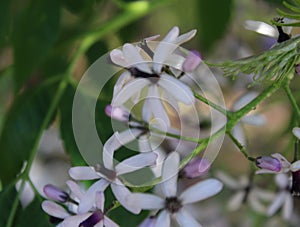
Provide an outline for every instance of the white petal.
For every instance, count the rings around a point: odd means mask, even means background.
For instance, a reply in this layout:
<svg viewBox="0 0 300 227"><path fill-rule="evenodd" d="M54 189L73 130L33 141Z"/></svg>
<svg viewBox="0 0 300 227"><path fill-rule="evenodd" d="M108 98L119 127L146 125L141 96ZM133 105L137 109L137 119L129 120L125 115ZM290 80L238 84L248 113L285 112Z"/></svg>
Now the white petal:
<svg viewBox="0 0 300 227"><path fill-rule="evenodd" d="M265 124L266 124L266 119L264 115L258 114L249 114L251 115L247 115L241 119L241 121L242 123L256 126L261 126Z"/></svg>
<svg viewBox="0 0 300 227"><path fill-rule="evenodd" d="M131 192L118 180L116 180L116 182L111 184L111 187L112 191L116 198L121 204L124 208L131 212L135 214L137 214L141 212L141 209L135 206L134 201L130 201L127 199L131 197L130 196Z"/></svg>
<svg viewBox="0 0 300 227"><path fill-rule="evenodd" d="M271 170L263 169L259 169L261 170L258 170L254 173L257 174L268 174L268 173L272 174L279 173Z"/></svg>
<svg viewBox="0 0 300 227"><path fill-rule="evenodd" d="M118 136L119 136L118 132L115 132L105 143L103 147L103 153L102 155L103 163L106 169L113 170L114 170L114 158L113 158L115 150L119 148L120 145L119 144L117 140Z"/></svg>
<svg viewBox="0 0 300 227"><path fill-rule="evenodd" d="M62 222L62 226L64 227L79 226L79 224L88 218L91 214L92 213L87 213L83 214L71 216L67 218Z"/></svg>
<svg viewBox="0 0 300 227"><path fill-rule="evenodd" d="M243 128L241 124L239 123L237 124L236 124L232 130L232 135L244 146L246 146L246 136L245 136Z"/></svg>
<svg viewBox="0 0 300 227"><path fill-rule="evenodd" d="M177 114L179 111L179 107L178 102L173 95L168 92L164 90L162 94L163 100L167 100L167 102L176 112Z"/></svg>
<svg viewBox="0 0 300 227"><path fill-rule="evenodd" d="M179 155L177 152L173 152L169 154L164 163L162 171L162 180L161 187L162 191L166 198L167 197L171 197L176 196L177 188L178 169L180 160Z"/></svg>
<svg viewBox="0 0 300 227"><path fill-rule="evenodd" d="M47 200L42 202L42 208L45 212L51 216L62 219L64 219L70 215L63 207L55 203L56 202L48 201Z"/></svg>
<svg viewBox="0 0 300 227"><path fill-rule="evenodd" d="M280 192L276 198L273 202L269 207L267 213L268 216L270 216L274 215L277 211L283 204L286 196L285 197L285 192Z"/></svg>
<svg viewBox="0 0 300 227"><path fill-rule="evenodd" d="M100 176L95 170L93 167L85 166L76 166L78 167L73 167L69 169L69 175L75 180L86 180L99 179L100 177Z"/></svg>
<svg viewBox="0 0 300 227"><path fill-rule="evenodd" d="M142 134L143 131L139 129L133 128L130 129L126 130L122 132L117 135L116 135L118 143L119 143L121 147L121 145L125 145L135 140L138 136Z"/></svg>
<svg viewBox="0 0 300 227"><path fill-rule="evenodd" d="M285 201L283 207L282 213L283 215L283 219L285 220L289 220L292 215L293 211L293 199L292 195L288 192L284 192L286 193Z"/></svg>
<svg viewBox="0 0 300 227"><path fill-rule="evenodd" d="M153 85L149 87L149 90L147 99L149 100L148 102L151 108L151 110L153 114L158 120L162 120L167 126L170 126L170 121L165 109L165 108L162 103L160 95L158 91L158 87L155 85Z"/></svg>
<svg viewBox="0 0 300 227"><path fill-rule="evenodd" d="M178 45L182 45L181 44L186 42L193 38L196 34L197 30L193 29L195 30L192 30L186 33L181 35L177 38L176 39L174 42L174 44Z"/></svg>
<svg viewBox="0 0 300 227"><path fill-rule="evenodd" d="M300 128L299 127L295 127L295 129L294 127L292 131L294 135L295 136L299 139L300 139Z"/></svg>
<svg viewBox="0 0 300 227"><path fill-rule="evenodd" d="M131 65L131 67L135 67L144 72L151 74L152 72L148 65L145 61L146 60L142 58L138 51L136 47L131 44L125 44L123 47L123 52L126 59Z"/></svg>
<svg viewBox="0 0 300 227"><path fill-rule="evenodd" d="M227 206L229 210L234 211L238 210L242 204L243 200L245 196L245 192L243 191L239 191L233 195L229 200Z"/></svg>
<svg viewBox="0 0 300 227"><path fill-rule="evenodd" d="M95 197L96 203L96 207L102 211L104 211L104 205L105 199L103 191L97 191L96 194L96 199Z"/></svg>
<svg viewBox="0 0 300 227"><path fill-rule="evenodd" d="M167 34L162 41L167 42L173 42L178 37L179 33L179 28L176 26L174 26Z"/></svg>
<svg viewBox="0 0 300 227"><path fill-rule="evenodd" d="M35 194L30 184L26 181L25 181L23 189L21 193L20 194L20 199L19 197L22 207L22 208L26 208L33 200L35 196ZM16 184L15 188L16 186L17 191L19 191L23 181L19 180Z"/></svg>
<svg viewBox="0 0 300 227"><path fill-rule="evenodd" d="M131 202L135 204L135 206L136 206L141 209L150 210L162 209L164 206L165 200L158 196L152 194L140 193L132 193L128 198Z"/></svg>
<svg viewBox="0 0 300 227"><path fill-rule="evenodd" d="M150 99L148 99L146 98L143 105L142 112L142 117L143 121L147 122L148 123L149 123L152 117L152 112Z"/></svg>
<svg viewBox="0 0 300 227"><path fill-rule="evenodd" d="M256 191L253 190L249 193L248 197L247 201L248 201L250 205L253 209L254 210L260 213L265 214L267 211L267 209L260 199L258 198L256 194L257 194Z"/></svg>
<svg viewBox="0 0 300 227"><path fill-rule="evenodd" d="M275 28L270 25L260 21L248 20L246 22L245 20L245 25L244 25L247 30L255 31L256 32L270 37L277 38L278 36L279 35L277 30L275 30Z"/></svg>
<svg viewBox="0 0 300 227"><path fill-rule="evenodd" d="M109 184L108 180L102 179L96 182L91 186L89 188L84 195L81 200L78 207L78 213L82 214L88 212L94 205L95 207L96 193L99 191L105 191L105 190Z"/></svg>
<svg viewBox="0 0 300 227"><path fill-rule="evenodd" d="M151 83L148 79L142 78L138 78L133 80L132 80L126 84L120 92L114 96L111 105L114 106L120 106L123 104L130 98L143 89L143 88Z"/></svg>
<svg viewBox="0 0 300 227"><path fill-rule="evenodd" d="M158 83L158 84L174 97L176 99L188 105L190 105L194 103L195 99L193 93L190 88L179 80L173 77L166 74L162 74L160 79Z"/></svg>
<svg viewBox="0 0 300 227"><path fill-rule="evenodd" d="M287 187L289 184L289 179L287 175L288 174L276 174L275 176L275 180L276 184L279 188L283 189L287 188Z"/></svg>
<svg viewBox="0 0 300 227"><path fill-rule="evenodd" d="M276 158L281 162L282 166L282 172L288 172L290 170L291 164L285 157L278 153L275 153L271 155L272 157Z"/></svg>
<svg viewBox="0 0 300 227"><path fill-rule="evenodd" d="M219 170L216 174L217 177L228 187L232 189L240 189L241 186L238 181L234 179L230 176L220 171Z"/></svg>
<svg viewBox="0 0 300 227"><path fill-rule="evenodd" d="M119 227L119 225L117 224L109 218L106 216L104 216L104 226L107 227Z"/></svg>
<svg viewBox="0 0 300 227"><path fill-rule="evenodd" d="M131 157L119 163L115 168L117 175L117 176L128 173L133 172L137 170L141 169L145 167L153 165L156 163L157 155L156 153L152 152L148 152L146 153L142 153Z"/></svg>
<svg viewBox="0 0 300 227"><path fill-rule="evenodd" d="M233 111L236 111L242 108L252 101L253 99L257 97L258 94L255 92L249 92L239 98L234 104L233 107Z"/></svg>
<svg viewBox="0 0 300 227"><path fill-rule="evenodd" d="M148 152L152 151L151 145L149 139L148 140L148 135L141 135L138 140L139 150L139 152Z"/></svg>
<svg viewBox="0 0 300 227"><path fill-rule="evenodd" d="M132 78L133 80L133 78L130 73L129 71L125 71L125 72L121 74L114 86L113 97L117 96L120 91L122 90L126 83L128 83Z"/></svg>
<svg viewBox="0 0 300 227"><path fill-rule="evenodd" d="M300 170L300 160L297 161L291 164L290 168L292 172L295 172Z"/></svg>
<svg viewBox="0 0 300 227"><path fill-rule="evenodd" d="M165 210L163 210L159 215L156 222L155 227L171 227L171 218L169 212Z"/></svg>
<svg viewBox="0 0 300 227"><path fill-rule="evenodd" d="M179 198L181 199L183 204L193 203L199 201L203 200L212 196L218 193L222 190L223 186L223 185L219 180L213 179L209 179L197 183L188 188L184 191L181 194Z"/></svg>
<svg viewBox="0 0 300 227"><path fill-rule="evenodd" d="M188 226L189 227L201 227L202 225L197 222L184 208L181 208L178 212L174 214L174 216L179 225L179 226L184 227Z"/></svg>
<svg viewBox="0 0 300 227"><path fill-rule="evenodd" d="M82 190L79 185L75 182L70 180L67 180L66 183L71 191L75 196L77 198L80 200L82 199L80 198L82 198L84 194Z"/></svg>
<svg viewBox="0 0 300 227"><path fill-rule="evenodd" d="M126 60L122 51L118 49L115 49L110 52L110 57L112 61L112 62L118 65L126 68L128 66L128 62Z"/></svg>

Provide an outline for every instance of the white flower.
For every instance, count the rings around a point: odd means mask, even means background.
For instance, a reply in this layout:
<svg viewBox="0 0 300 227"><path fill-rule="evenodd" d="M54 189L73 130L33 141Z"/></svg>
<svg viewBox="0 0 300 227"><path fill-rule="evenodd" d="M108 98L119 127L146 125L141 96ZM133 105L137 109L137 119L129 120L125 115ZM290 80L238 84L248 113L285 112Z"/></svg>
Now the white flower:
<svg viewBox="0 0 300 227"><path fill-rule="evenodd" d="M89 210L84 213L78 213L78 204L80 205L84 198L84 193L76 183L72 181L67 181L67 184L71 191L71 193L69 202L67 209L65 207L58 204L52 201L47 200L42 203L42 208L45 212L51 216L56 218L62 221L59 226L67 227L72 226L87 226L104 227L102 226L111 227L115 227L119 226L104 214L104 194L101 190L96 192L95 202L93 206Z"/></svg>
<svg viewBox="0 0 300 227"><path fill-rule="evenodd" d="M126 197L131 193L124 185L120 177L121 175L135 171L151 165L155 164L157 156L154 152L150 152L144 153L139 154L126 159L114 166L114 158L113 160L114 153L120 146L118 139L118 135L117 131L110 139L108 139L104 146L103 153L103 165L99 165L99 167L90 167L86 166L78 167L74 167L70 168L69 173L72 178L76 180L85 180L100 179L91 186L86 192L82 201L79 205L79 213L84 213L88 211L93 205L97 191L103 191L110 185L111 188L117 200L121 203L123 207L135 214L139 213L141 210L134 207L127 203Z"/></svg>
<svg viewBox="0 0 300 227"><path fill-rule="evenodd" d="M247 124L248 125L259 126L264 125L266 121L265 117L261 114L248 114L241 119L239 123L235 125L236 126L232 129L232 133L237 140L244 146L246 145L246 137L244 132L243 125ZM248 92L248 93L239 98L233 105L232 109L234 110L232 111L238 111L252 101L257 95L257 93L253 92Z"/></svg>
<svg viewBox="0 0 300 227"><path fill-rule="evenodd" d="M143 106L143 120L149 122L153 116L156 118L160 119L168 126L170 125L170 121L164 105L165 100L170 102L168 103L175 103L174 100L190 105L194 103L194 98L193 93L189 87L176 78L172 72L172 67L181 70L185 59L181 56L173 53L181 44L188 41L195 35L196 31L194 30L179 36L179 27L173 27L166 36L157 46L153 52L147 45L147 47L151 54L136 45L128 44L128 43L123 46L122 51L117 49L113 50L110 54L111 59L114 63L127 69L120 77L115 85L112 103L113 106L121 106L131 98L135 99L135 104L138 100L141 92L144 88L148 88L147 94ZM167 69L164 65L170 65L171 69Z"/></svg>
<svg viewBox="0 0 300 227"><path fill-rule="evenodd" d="M279 190L275 196L273 201L269 207L267 212L268 216L272 216L278 211L281 206L282 208L282 215L283 219L288 220L290 219L293 212L293 197L291 193L290 194L290 189L291 183L287 174L278 174L275 176L275 180L277 187L278 185Z"/></svg>
<svg viewBox="0 0 300 227"><path fill-rule="evenodd" d="M248 177L242 176L237 180L234 179L226 174L222 172L217 172L217 176L225 185L226 186L235 192L231 197L228 202L227 207L229 210L234 211L238 210L242 205L243 203L247 202L253 210L257 211L257 212L265 214L267 212L267 208L264 204L262 200L269 201L273 199L273 194L252 185L251 184Z"/></svg>
<svg viewBox="0 0 300 227"><path fill-rule="evenodd" d="M186 210L185 206L208 198L220 192L222 188L222 183L215 179L210 179L199 182L186 189L179 195L177 195L177 184L179 161L179 155L177 152L173 152L167 157L163 166L162 175L162 183L160 183L161 195L157 195L142 193L133 193L127 197L129 203L141 209L160 211L156 220L155 226L164 226L166 227L171 226L171 218L175 220L180 226L201 226L191 214Z"/></svg>

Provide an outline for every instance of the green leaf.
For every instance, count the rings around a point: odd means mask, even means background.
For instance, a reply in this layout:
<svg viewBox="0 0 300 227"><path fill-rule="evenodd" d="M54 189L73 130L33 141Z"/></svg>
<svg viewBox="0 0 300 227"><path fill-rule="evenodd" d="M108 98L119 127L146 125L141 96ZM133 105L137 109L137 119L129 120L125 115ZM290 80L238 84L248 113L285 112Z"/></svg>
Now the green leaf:
<svg viewBox="0 0 300 227"><path fill-rule="evenodd" d="M221 0L223 1L215 0L209 0L211 1L203 0L199 0L198 3L199 27L198 26L199 34L199 38L201 45L201 49L207 51L211 49L217 40L219 40L224 34L227 28L229 22L233 4L232 0Z"/></svg>
<svg viewBox="0 0 300 227"><path fill-rule="evenodd" d="M0 3L0 7L1 11L0 16L0 50L2 49L4 45L8 43L10 38L10 28L12 20L12 18L10 12L10 0L1 0Z"/></svg>
<svg viewBox="0 0 300 227"><path fill-rule="evenodd" d="M277 11L281 16L292 19L300 20L300 14L297 14L287 13L280 9L277 9Z"/></svg>
<svg viewBox="0 0 300 227"><path fill-rule="evenodd" d="M72 125L72 107L75 90L71 85L68 85L68 86L61 100L59 105L60 119L60 131L61 137L63 141L66 152L69 154L71 161L73 165L84 165L86 164L79 151L74 137Z"/></svg>
<svg viewBox="0 0 300 227"><path fill-rule="evenodd" d="M16 215L17 219L16 220L16 224L13 226L19 227L30 226L34 226L38 227L41 226L46 227L50 227L54 225L50 224L49 217L42 209L41 206L41 202L36 198L29 204L30 205L24 209L26 210L20 210L20 212Z"/></svg>
<svg viewBox="0 0 300 227"><path fill-rule="evenodd" d="M11 184L6 187L0 192L0 211L1 209L0 216L0 226L6 226L11 211L13 207L14 201L17 195L17 192L14 186L14 184Z"/></svg>
<svg viewBox="0 0 300 227"><path fill-rule="evenodd" d="M292 11L297 12L295 13L300 13L300 7L298 6L299 7L289 4L291 3L289 3L285 1L283 3L284 6Z"/></svg>
<svg viewBox="0 0 300 227"><path fill-rule="evenodd" d="M15 178L20 171L24 161L28 159L34 146L37 144L42 129L41 128L49 109L51 97L49 93L48 89L52 92L50 88L46 87L44 89L32 90L24 92L17 97L6 115L6 117L0 138L0 177L4 185L6 185Z"/></svg>
<svg viewBox="0 0 300 227"><path fill-rule="evenodd" d="M42 61L46 58L47 54L54 43L57 37L59 29L59 17L60 15L59 0L37 0L31 2L30 6L17 18L12 35L14 52L15 68L14 78L15 80L15 88L17 92L20 89L25 81L27 80Z"/></svg>

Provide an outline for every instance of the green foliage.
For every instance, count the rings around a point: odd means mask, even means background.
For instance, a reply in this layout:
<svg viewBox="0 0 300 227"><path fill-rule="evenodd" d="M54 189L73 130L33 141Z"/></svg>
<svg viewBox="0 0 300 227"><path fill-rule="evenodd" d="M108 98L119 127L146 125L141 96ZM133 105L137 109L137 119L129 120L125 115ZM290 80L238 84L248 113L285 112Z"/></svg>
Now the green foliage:
<svg viewBox="0 0 300 227"><path fill-rule="evenodd" d="M4 45L8 43L11 33L10 31L10 27L12 22L12 18L10 12L10 0L4 0L0 1L0 7L1 11L0 18L0 52Z"/></svg>
<svg viewBox="0 0 300 227"><path fill-rule="evenodd" d="M224 71L224 76L229 76L235 78L241 73L249 74L254 73L254 82L265 82L275 80L279 81L283 81L289 74L289 73L293 73L295 65L299 60L298 48L300 39L299 37L297 37L278 44L269 50L257 55L242 59L234 61L228 61L223 63L219 65Z"/></svg>
<svg viewBox="0 0 300 227"><path fill-rule="evenodd" d="M286 18L300 20L300 1L298 0L290 0L290 2L286 1L283 1L283 4L289 12L284 11L286 10L277 9L277 12L282 16ZM295 23L281 24L283 26L289 26L291 25L296 26L300 26L299 22L293 22Z"/></svg>
<svg viewBox="0 0 300 227"><path fill-rule="evenodd" d="M4 185L6 185L13 180L20 171L24 161L28 160L31 154L32 149L37 145L41 134L41 127L49 110L51 95L48 93L52 90L48 87L41 89L31 91L27 91L19 95L15 100L7 115L0 138L0 177Z"/></svg>
<svg viewBox="0 0 300 227"><path fill-rule="evenodd" d="M13 202L15 199L17 195L17 193L15 189L14 184L11 184L8 186L0 192L0 206L1 210L0 215L0 226L6 226L8 219L10 216L10 211L12 210L14 202Z"/></svg>
<svg viewBox="0 0 300 227"><path fill-rule="evenodd" d="M59 30L60 10L58 0L37 0L30 3L29 7L25 9L17 19L14 27L12 36L13 42L15 66L14 78L16 91L18 91L22 86L32 75L34 71L43 60L47 57L47 54L57 38Z"/></svg>
<svg viewBox="0 0 300 227"><path fill-rule="evenodd" d="M216 42L223 36L226 31L230 18L232 10L232 6L233 4L232 0L221 0L223 1L215 0L208 1L206 0L198 0L198 11L199 25L198 29L199 31L199 36L201 47L201 51L206 51L210 50Z"/></svg>

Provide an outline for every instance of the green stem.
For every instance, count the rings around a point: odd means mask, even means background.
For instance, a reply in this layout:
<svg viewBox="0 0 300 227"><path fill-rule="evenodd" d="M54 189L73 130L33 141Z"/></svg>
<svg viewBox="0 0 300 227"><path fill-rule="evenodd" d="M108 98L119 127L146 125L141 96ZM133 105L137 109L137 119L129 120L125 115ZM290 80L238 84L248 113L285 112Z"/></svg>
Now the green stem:
<svg viewBox="0 0 300 227"><path fill-rule="evenodd" d="M297 116L297 122L299 125L300 121L300 110L298 106L294 96L293 95L289 86L289 83L286 83L283 87L287 96L288 97L291 104Z"/></svg>
<svg viewBox="0 0 300 227"><path fill-rule="evenodd" d="M244 146L234 137L232 133L227 131L226 134L227 132L227 134L233 142L239 149L239 150L245 157L247 159L251 161L255 160L253 159L255 158L250 157L247 152Z"/></svg>

